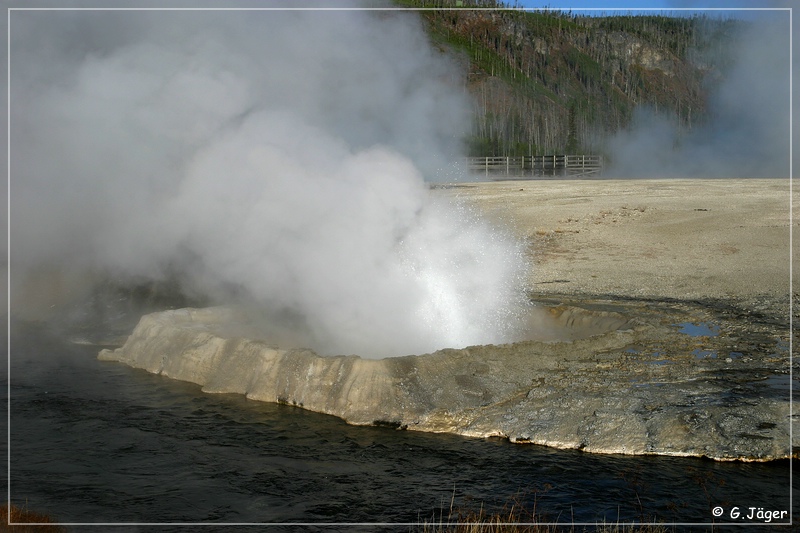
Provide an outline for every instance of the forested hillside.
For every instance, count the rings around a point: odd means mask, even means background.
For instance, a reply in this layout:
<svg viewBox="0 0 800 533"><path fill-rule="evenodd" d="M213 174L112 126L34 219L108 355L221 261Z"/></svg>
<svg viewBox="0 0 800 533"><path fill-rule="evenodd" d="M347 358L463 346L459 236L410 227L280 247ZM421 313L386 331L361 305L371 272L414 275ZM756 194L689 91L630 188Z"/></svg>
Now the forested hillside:
<svg viewBox="0 0 800 533"><path fill-rule="evenodd" d="M730 60L725 54L739 22L702 16L594 16L556 11L523 12L491 0L398 0L405 7L442 8L419 11L435 44L468 63L467 87L474 102L474 127L468 146L469 155L516 155L597 152L604 136L628 125L636 106L646 106L688 130L704 122L708 112L706 95Z"/></svg>

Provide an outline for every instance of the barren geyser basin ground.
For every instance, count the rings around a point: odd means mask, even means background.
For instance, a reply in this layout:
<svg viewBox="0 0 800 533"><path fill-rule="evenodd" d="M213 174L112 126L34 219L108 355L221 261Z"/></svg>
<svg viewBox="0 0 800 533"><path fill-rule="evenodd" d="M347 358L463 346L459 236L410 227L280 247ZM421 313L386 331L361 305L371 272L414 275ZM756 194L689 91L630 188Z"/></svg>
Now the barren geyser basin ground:
<svg viewBox="0 0 800 533"><path fill-rule="evenodd" d="M409 430L448 432L474 437L503 436L511 440L602 453L704 456L720 460L766 460L797 456L798 442L790 442L790 397L791 393L789 335L790 255L790 187L787 179L555 180L464 183L432 187L431 195L453 197L474 208L493 223L507 227L528 245L530 263L531 341L440 350L433 353L376 359L357 356L321 356L304 347L278 345L247 325L248 317L231 308L183 309L145 315L122 348L102 351L99 357L200 384L206 392L237 392L256 400L288 403L342 418L353 424L385 424Z"/></svg>
<svg viewBox="0 0 800 533"><path fill-rule="evenodd" d="M531 280L540 294L562 293L679 299L683 300L722 299L759 306L769 305L776 313L788 319L790 193L788 180L752 179L666 179L662 180L511 181L458 186L452 193L475 204L488 216L512 228L520 237L529 241L535 267L531 269Z"/></svg>

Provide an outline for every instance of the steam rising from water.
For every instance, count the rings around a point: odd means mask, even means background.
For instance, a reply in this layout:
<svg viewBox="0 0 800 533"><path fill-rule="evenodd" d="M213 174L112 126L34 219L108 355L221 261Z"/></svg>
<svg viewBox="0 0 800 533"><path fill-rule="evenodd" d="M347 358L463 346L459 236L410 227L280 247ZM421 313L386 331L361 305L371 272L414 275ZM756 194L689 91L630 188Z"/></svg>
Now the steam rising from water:
<svg viewBox="0 0 800 533"><path fill-rule="evenodd" d="M431 198L424 179L458 155L459 140L468 125L457 73L441 54L430 49L416 19L408 13L324 12L13 12L11 21L12 303L22 305L37 272L58 270L69 280L69 274L88 272L125 280L159 279L177 271L186 288L228 302L232 297L258 310L265 325L287 324L303 344L324 352L384 356L513 340L525 264L520 246L460 206Z"/></svg>
<svg viewBox="0 0 800 533"><path fill-rule="evenodd" d="M684 131L650 109L642 108L636 112L630 128L607 139L605 148L611 157L612 168L607 169L606 175L618 177L788 177L790 165L790 81L791 69L790 54L791 36L788 11L755 12L740 24L738 32L730 38L732 66L715 74L722 78L710 89L708 100L709 115L706 122ZM763 8L784 2L745 3L749 7ZM727 16L741 16L748 13L730 11Z"/></svg>

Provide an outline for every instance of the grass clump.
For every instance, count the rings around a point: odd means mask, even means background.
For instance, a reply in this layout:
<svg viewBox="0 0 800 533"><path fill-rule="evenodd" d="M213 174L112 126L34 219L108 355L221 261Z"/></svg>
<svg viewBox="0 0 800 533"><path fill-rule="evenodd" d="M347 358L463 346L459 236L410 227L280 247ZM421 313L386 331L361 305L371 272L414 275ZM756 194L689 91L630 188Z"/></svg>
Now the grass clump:
<svg viewBox="0 0 800 533"><path fill-rule="evenodd" d="M469 514L454 522L423 524L419 532L424 533L579 533L587 531L592 531L600 533L671 533L667 526L659 524L600 524L588 528L572 525L561 525L539 521L529 521L519 516L512 510L509 514L501 513L489 516L485 515L481 512Z"/></svg>
<svg viewBox="0 0 800 533"><path fill-rule="evenodd" d="M64 532L67 530L58 524L49 516L35 512L12 505L5 504L0 507L0 532L8 532L23 533L27 532L48 533L59 533ZM42 525L32 525L34 524L44 524Z"/></svg>
<svg viewBox="0 0 800 533"><path fill-rule="evenodd" d="M465 511L454 509L452 499L447 519L441 518L437 521L425 522L414 533L581 533L587 531L602 533L669 533L673 531L661 524L599 524L588 527L566 524L562 525L537 512L535 501L532 510L527 510L518 496L496 513L489 514L481 507L479 511Z"/></svg>

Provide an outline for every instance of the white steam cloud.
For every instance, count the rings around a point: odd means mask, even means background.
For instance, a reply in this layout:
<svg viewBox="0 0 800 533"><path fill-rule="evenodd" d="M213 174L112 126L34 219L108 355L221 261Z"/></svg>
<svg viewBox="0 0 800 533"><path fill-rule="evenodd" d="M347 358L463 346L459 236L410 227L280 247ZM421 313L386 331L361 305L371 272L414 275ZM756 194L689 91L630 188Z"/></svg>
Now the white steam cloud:
<svg viewBox="0 0 800 533"><path fill-rule="evenodd" d="M290 321L304 343L322 352L386 356L513 339L525 263L520 246L460 206L431 198L425 181L456 158L469 118L457 71L429 44L414 14L353 11L19 12L11 16L11 243L12 303L23 300L31 273L43 270L97 273L123 279L156 279L178 271L187 287L224 300L232 295L263 310L265 322Z"/></svg>
<svg viewBox="0 0 800 533"><path fill-rule="evenodd" d="M606 175L624 177L788 177L790 168L790 86L791 67L790 58L791 36L788 11L742 12L711 13L715 16L747 17L740 22L741 30L730 39L733 64L717 74L722 77L710 86L708 101L708 120L687 131L647 108L638 109L630 127L607 140L605 147L612 161ZM766 7L762 2L753 7Z"/></svg>

